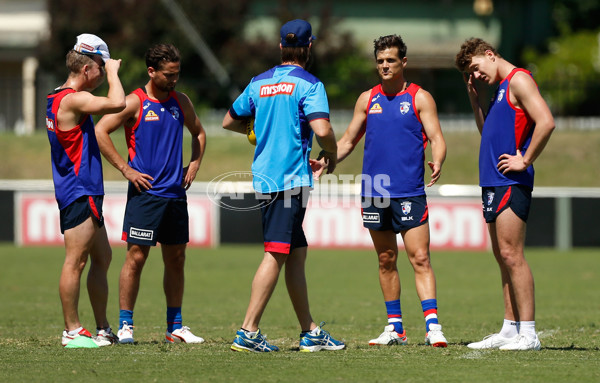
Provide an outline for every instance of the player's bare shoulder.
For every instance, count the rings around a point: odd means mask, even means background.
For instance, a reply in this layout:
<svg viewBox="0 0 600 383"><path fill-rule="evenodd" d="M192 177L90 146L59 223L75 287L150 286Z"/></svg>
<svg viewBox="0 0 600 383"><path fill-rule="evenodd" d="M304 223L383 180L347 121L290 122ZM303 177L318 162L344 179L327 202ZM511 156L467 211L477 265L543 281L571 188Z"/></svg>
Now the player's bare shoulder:
<svg viewBox="0 0 600 383"><path fill-rule="evenodd" d="M193 108L193 105L190 98L184 93L183 92L175 91L176 96L178 100L182 107L183 108L187 108L189 107Z"/></svg>
<svg viewBox="0 0 600 383"><path fill-rule="evenodd" d="M420 87L415 95L415 105L418 111L421 112L426 111L432 108L435 110L436 108L436 104L434 99L430 92L421 87Z"/></svg>
<svg viewBox="0 0 600 383"><path fill-rule="evenodd" d="M511 103L515 106L521 108L523 105L523 99L527 97L535 96L539 95L537 85L533 78L528 72L522 71L517 71L513 76L510 81L509 90L509 95Z"/></svg>
<svg viewBox="0 0 600 383"><path fill-rule="evenodd" d="M82 89L81 91L78 91L66 94L62 99L60 103L59 110L71 112L76 113L81 113L82 105L85 105L89 100L94 98L95 96L91 93Z"/></svg>
<svg viewBox="0 0 600 383"><path fill-rule="evenodd" d="M366 110L371 100L370 101L371 94L371 90L368 90L361 93L357 100L355 108L357 110L364 110L366 113Z"/></svg>
<svg viewBox="0 0 600 383"><path fill-rule="evenodd" d="M122 115L121 119L126 127L130 127L134 125L137 121L141 112L141 101L138 95L134 94L135 93L131 93L126 96L126 106L124 110L120 114Z"/></svg>
<svg viewBox="0 0 600 383"><path fill-rule="evenodd" d="M87 112L83 110L85 104L95 97L90 92L84 91L77 91L65 95L61 101L58 108L57 117L60 122L58 129L66 131L74 128L78 123L82 115L86 114Z"/></svg>
<svg viewBox="0 0 600 383"><path fill-rule="evenodd" d="M184 115L187 118L188 115L195 115L195 112L193 104L190 98L185 93L177 91L175 91L176 96L179 103L184 113Z"/></svg>

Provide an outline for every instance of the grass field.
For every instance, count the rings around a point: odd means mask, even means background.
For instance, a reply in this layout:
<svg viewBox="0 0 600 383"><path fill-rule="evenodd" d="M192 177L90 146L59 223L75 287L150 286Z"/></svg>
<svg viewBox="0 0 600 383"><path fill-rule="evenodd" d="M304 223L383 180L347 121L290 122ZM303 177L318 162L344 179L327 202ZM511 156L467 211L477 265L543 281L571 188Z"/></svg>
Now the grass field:
<svg viewBox="0 0 600 383"><path fill-rule="evenodd" d="M600 187L597 164L600 164L600 130L582 131L556 130L546 148L535 164L536 172L536 186ZM0 169L0 179L51 179L50 149L45 132L38 132L31 136L19 137L9 133L0 133L0 160L3 165ZM251 165L254 147L241 135L224 136L208 137L206 153L197 176L197 181L209 181L222 174L232 171L248 171ZM448 148L447 158L439 184L478 184L478 163L479 135L475 132L447 132L445 136ZM354 153L338 166L335 174L361 174L363 139ZM122 175L104 160L104 179L124 181ZM113 133L113 139L120 153L126 157L126 150L123 131ZM189 134L185 134L184 159L189 160ZM317 151L318 144L313 146Z"/></svg>
<svg viewBox="0 0 600 383"><path fill-rule="evenodd" d="M183 314L184 322L207 341L200 345L167 345L162 342L165 326L165 307L162 289L162 264L158 249L153 250L144 272L135 314L136 324L136 345L118 345L92 350L61 348L60 336L63 326L58 293L58 280L63 258L62 248L19 248L5 244L0 246L0 292L2 313L0 317L0 382L279 382L432 382L600 382L600 330L598 289L600 285L600 250L580 250L562 253L551 250L528 249L527 256L536 278L537 300L537 326L543 349L539 352L473 351L464 345L499 329L502 313L499 273L491 255L487 253L436 252L431 256L438 282L439 316L450 345L445 349L434 349L423 344L424 328L422 312L415 292L413 276L405 257L399 263L403 285L402 307L409 340L409 346L372 348L365 343L380 333L387 321L377 278L376 256L369 251L310 250L307 271L312 312L316 321L327 321L326 329L347 343L347 350L309 354L297 352L299 328L281 280L261 322L261 329L282 352L263 355L230 352L229 348L235 331L241 324L248 301L251 280L262 255L260 246L229 246L216 249L189 249L186 270L186 288ZM110 274L109 318L115 326L118 315L117 277L124 258L124 247L115 247ZM94 326L84 282L79 310L83 324L91 330Z"/></svg>

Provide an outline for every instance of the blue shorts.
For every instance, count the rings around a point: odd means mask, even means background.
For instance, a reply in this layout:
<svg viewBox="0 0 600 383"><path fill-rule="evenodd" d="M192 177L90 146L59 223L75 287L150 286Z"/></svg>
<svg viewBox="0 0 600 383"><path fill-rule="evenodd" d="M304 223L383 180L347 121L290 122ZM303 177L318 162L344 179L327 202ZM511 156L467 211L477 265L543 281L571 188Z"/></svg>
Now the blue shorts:
<svg viewBox="0 0 600 383"><path fill-rule="evenodd" d="M102 212L103 200L103 196L82 196L77 199L66 207L60 210L60 229L63 234L67 230L76 227L85 221L90 215L95 218L100 228L104 225L104 221Z"/></svg>
<svg viewBox="0 0 600 383"><path fill-rule="evenodd" d="M510 207L515 214L525 222L527 221L530 208L532 195L532 191L529 187L518 184L507 186L482 187L482 196L483 214L486 222L489 223L495 222L498 215L506 209Z"/></svg>
<svg viewBox="0 0 600 383"><path fill-rule="evenodd" d="M428 209L427 200L425 194L421 196L402 198L361 197L361 209L363 222L363 226L368 229L378 231L383 231L392 230L397 234L404 231L420 226L428 222Z"/></svg>
<svg viewBox="0 0 600 383"><path fill-rule="evenodd" d="M156 196L145 192L140 193L130 186L124 219L122 239L128 243L143 245L155 246L157 242L168 245L183 244L189 242L189 221L186 198L168 198Z"/></svg>
<svg viewBox="0 0 600 383"><path fill-rule="evenodd" d="M264 244L265 252L289 254L294 249L308 246L302 225L306 209L306 205L309 195L309 191L304 189L298 193L291 193L288 191L270 194L271 202L261 207Z"/></svg>

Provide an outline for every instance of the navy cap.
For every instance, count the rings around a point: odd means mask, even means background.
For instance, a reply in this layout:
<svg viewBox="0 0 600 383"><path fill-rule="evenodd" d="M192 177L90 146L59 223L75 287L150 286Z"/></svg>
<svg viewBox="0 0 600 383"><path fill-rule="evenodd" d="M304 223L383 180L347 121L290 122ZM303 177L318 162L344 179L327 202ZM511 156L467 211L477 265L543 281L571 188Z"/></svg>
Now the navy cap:
<svg viewBox="0 0 600 383"><path fill-rule="evenodd" d="M304 47L309 46L312 40L317 39L312 34L312 29L311 24L304 20L298 19L287 22L282 26L280 31L281 37L281 43L283 47ZM286 41L286 36L291 33L296 35L296 39L293 41Z"/></svg>

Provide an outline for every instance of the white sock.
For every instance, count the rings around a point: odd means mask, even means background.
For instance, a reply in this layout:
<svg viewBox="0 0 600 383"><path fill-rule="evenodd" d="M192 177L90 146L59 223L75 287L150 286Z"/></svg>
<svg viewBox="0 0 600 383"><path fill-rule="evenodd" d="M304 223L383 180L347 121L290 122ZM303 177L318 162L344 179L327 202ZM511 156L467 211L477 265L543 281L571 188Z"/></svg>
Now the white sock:
<svg viewBox="0 0 600 383"><path fill-rule="evenodd" d="M253 338L255 335L256 337L256 335L258 331L245 331L247 336L251 338Z"/></svg>
<svg viewBox="0 0 600 383"><path fill-rule="evenodd" d="M517 322L513 320L504 319L502 328L499 334L500 335L505 338L512 338L518 335L519 335L518 326L518 322Z"/></svg>
<svg viewBox="0 0 600 383"><path fill-rule="evenodd" d="M72 336L78 334L83 328L84 327L80 327L74 330L68 331L68 334Z"/></svg>
<svg viewBox="0 0 600 383"><path fill-rule="evenodd" d="M536 336L535 325L535 321L521 321L520 323L520 327L519 334L527 337L528 338L535 338Z"/></svg>

